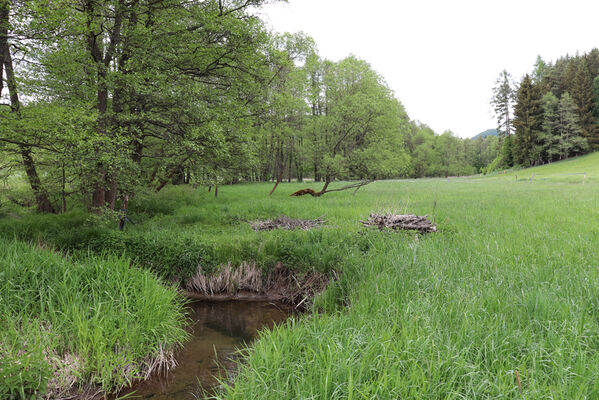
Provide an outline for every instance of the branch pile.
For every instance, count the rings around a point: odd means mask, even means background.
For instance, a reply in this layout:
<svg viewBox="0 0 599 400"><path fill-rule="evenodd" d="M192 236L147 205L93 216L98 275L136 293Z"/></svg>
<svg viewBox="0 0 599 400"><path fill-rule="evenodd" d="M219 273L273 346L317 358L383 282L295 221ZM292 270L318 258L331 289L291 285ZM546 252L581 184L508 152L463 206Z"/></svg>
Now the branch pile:
<svg viewBox="0 0 599 400"><path fill-rule="evenodd" d="M286 217L285 214L271 220L256 220L249 223L255 231L262 231L278 229L292 230L297 229L308 230L314 228L323 226L327 221L320 217L316 219L310 220L294 219Z"/></svg>
<svg viewBox="0 0 599 400"><path fill-rule="evenodd" d="M427 218L427 216L405 215L388 215L376 214L372 213L367 221L359 221L365 226L370 226L377 227L381 230L388 228L395 230L417 230L423 233L431 233L437 231L436 225L430 222Z"/></svg>

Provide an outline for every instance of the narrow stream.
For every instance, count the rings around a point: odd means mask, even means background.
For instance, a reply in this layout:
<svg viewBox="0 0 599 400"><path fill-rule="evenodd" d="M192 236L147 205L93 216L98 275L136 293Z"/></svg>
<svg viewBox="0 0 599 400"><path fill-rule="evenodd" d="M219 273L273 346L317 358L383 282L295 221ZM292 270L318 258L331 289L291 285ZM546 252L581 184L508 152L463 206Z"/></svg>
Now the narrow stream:
<svg viewBox="0 0 599 400"><path fill-rule="evenodd" d="M178 366L166 376L157 376L121 392L118 397L159 400L201 400L203 391L212 392L217 386L219 381L214 377L235 369L234 354L239 346L251 342L262 328L272 329L275 324L284 321L290 313L274 304L265 302L253 302L231 301L217 302L195 301L190 304L192 324L192 337L177 355Z"/></svg>

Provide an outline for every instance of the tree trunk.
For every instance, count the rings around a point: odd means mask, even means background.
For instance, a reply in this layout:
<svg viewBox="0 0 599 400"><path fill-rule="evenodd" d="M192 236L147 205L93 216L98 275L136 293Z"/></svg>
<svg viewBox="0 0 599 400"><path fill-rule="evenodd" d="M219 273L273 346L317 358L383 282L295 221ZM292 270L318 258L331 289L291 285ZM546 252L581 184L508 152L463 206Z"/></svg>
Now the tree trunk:
<svg viewBox="0 0 599 400"><path fill-rule="evenodd" d="M116 179L112 176L108 176L106 180L107 181L108 189L105 193L105 204L110 210L114 210L118 193L118 185Z"/></svg>
<svg viewBox="0 0 599 400"><path fill-rule="evenodd" d="M116 8L114 18L114 25L108 41L103 41L104 36L100 33L96 32L94 27L96 24L97 12L96 7L98 6L93 0L88 0L83 4L86 15L86 28L87 48L90 58L94 63L96 68L97 90L96 88L97 102L96 106L98 113L97 124L96 129L99 136L103 137L107 135L107 113L109 93L109 89L107 83L107 76L110 64L113 60L117 46L121 41L121 36L120 32L125 6L124 0L120 0ZM110 186L109 192L112 189L113 183L105 181L107 177L106 168L101 161L97 161L96 168L96 174L92 194L92 209L99 213L106 203L106 185ZM95 155L98 160L101 158L102 149L99 145L95 150ZM112 199L112 193L109 198Z"/></svg>
<svg viewBox="0 0 599 400"><path fill-rule="evenodd" d="M11 112L15 113L18 119L20 116L20 102L17 87L8 40L9 12L9 2L2 2L0 8L0 53L2 64L6 73L6 80L9 92ZM23 145L18 145L28 179L35 198L38 211L49 213L55 213L56 211L49 199L48 195L43 186L39 177L30 147ZM0 85L1 90L3 85ZM2 77L0 74L0 81Z"/></svg>
<svg viewBox="0 0 599 400"><path fill-rule="evenodd" d="M29 182L35 197L38 211L46 213L56 213L56 211L49 199L47 194L42 185L34 163L30 148L25 146L19 146L25 169Z"/></svg>
<svg viewBox="0 0 599 400"><path fill-rule="evenodd" d="M269 193L269 196L271 196L274 192L278 186L279 184L283 179L284 172L284 168L282 166L277 177L276 183L275 184Z"/></svg>
<svg viewBox="0 0 599 400"><path fill-rule="evenodd" d="M192 156L188 155L176 166L167 174L165 178L160 178L160 182L157 188L156 187L156 192L158 192L164 188L168 182L170 180L171 180L176 173L179 172L183 165L183 164Z"/></svg>

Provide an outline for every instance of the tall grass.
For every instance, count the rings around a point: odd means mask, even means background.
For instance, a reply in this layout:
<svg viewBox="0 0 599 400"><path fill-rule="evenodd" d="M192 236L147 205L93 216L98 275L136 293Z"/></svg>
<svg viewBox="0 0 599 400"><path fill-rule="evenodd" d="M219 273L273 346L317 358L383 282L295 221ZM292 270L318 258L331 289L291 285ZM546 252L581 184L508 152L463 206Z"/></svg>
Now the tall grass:
<svg viewBox="0 0 599 400"><path fill-rule="evenodd" d="M90 256L75 262L54 253L11 240L0 239L0 342L0 398L22 398L46 395L53 398L70 389L80 390L92 384L108 391L116 389L158 368L167 367L171 357L170 352L185 339L185 318L180 295L172 288L167 287L149 272L130 267L128 260L111 256L102 257Z"/></svg>
<svg viewBox="0 0 599 400"><path fill-rule="evenodd" d="M437 202L435 214L441 232L428 236L380 234L378 239L371 239L367 253L354 253L344 269L342 281L315 303L315 314L263 334L240 367L240 372L218 399L272 399L289 398L318 399L425 398L429 399L522 398L599 399L599 255L595 249L599 248L599 201L596 185L488 181L477 185L441 180L411 182L380 183L368 187L362 194L317 199L312 207L339 207L335 203L346 202L342 209L329 214L352 212L351 223L378 205L405 207L408 211L430 214L433 201Z"/></svg>

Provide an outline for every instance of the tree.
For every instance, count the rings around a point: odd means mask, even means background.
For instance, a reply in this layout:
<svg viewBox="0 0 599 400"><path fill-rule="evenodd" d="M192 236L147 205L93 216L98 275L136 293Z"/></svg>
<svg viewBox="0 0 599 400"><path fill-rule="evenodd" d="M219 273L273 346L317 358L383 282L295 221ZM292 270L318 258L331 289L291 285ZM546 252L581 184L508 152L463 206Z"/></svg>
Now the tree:
<svg viewBox="0 0 599 400"><path fill-rule="evenodd" d="M593 116L595 120L596 124L599 124L599 76L596 76L593 81L593 87L592 85L593 95Z"/></svg>
<svg viewBox="0 0 599 400"><path fill-rule="evenodd" d="M579 62L574 80L571 94L573 99L577 106L577 112L582 133L586 139L591 149L595 149L599 148L599 128L596 120L593 115L593 95L592 80L585 60L583 57Z"/></svg>
<svg viewBox="0 0 599 400"><path fill-rule="evenodd" d="M22 115L22 109L17 82L11 49L11 44L8 39L11 25L10 17L11 11L9 0L0 0L0 96L2 92L4 79L2 75L3 69L6 75L6 82L9 94L11 115L5 116L5 128L12 125L13 129L0 137L0 141L14 145L16 145L21 156L23 166L36 201L38 212L54 213L55 209L49 198L48 194L39 176L32 149L33 145L31 141L19 134L19 127Z"/></svg>
<svg viewBox="0 0 599 400"><path fill-rule="evenodd" d="M309 98L312 104L312 119L307 129L310 133L311 149L314 154L315 175L320 173L324 179L324 187L315 195L320 195L326 192L330 183L337 178L387 176L406 170L408 164L403 147L403 133L407 126L407 116L402 106L393 96L390 90L379 75L365 62L351 56L337 63L328 62L316 63L312 59L310 65L311 71L308 75L313 79L310 85L319 87L310 89ZM385 146L389 147L389 151L380 152ZM369 158L378 150L377 157ZM316 68L321 72L315 73Z"/></svg>
<svg viewBox="0 0 599 400"><path fill-rule="evenodd" d="M511 75L504 69L497 80L493 90L493 97L491 101L495 115L497 119L499 135L503 136L511 136L513 128L512 112L515 101L515 97L516 93Z"/></svg>
<svg viewBox="0 0 599 400"><path fill-rule="evenodd" d="M539 137L538 151L543 159L547 161L552 161L559 158L560 152L558 145L559 141L559 122L560 118L559 109L559 100L553 93L549 92L543 96L541 101L543 110L543 114L542 131Z"/></svg>
<svg viewBox="0 0 599 400"><path fill-rule="evenodd" d="M533 72L531 77L534 84L539 85L541 84L547 72L548 67L544 60L542 59L540 55L538 55L536 60L534 66Z"/></svg>
<svg viewBox="0 0 599 400"><path fill-rule="evenodd" d="M558 143L558 147L560 159L564 159L574 155L579 155L589 148L586 138L582 137L583 132L580 126L577 111L577 107L571 96L567 92L563 94L559 104L559 119L557 125L557 131L559 135Z"/></svg>
<svg viewBox="0 0 599 400"><path fill-rule="evenodd" d="M539 134L542 128L542 119L541 96L540 91L528 74L527 74L521 83L517 93L517 102L514 111L514 125L515 133L513 153L514 153L514 162L521 165L530 166L539 161L540 155L537 151L537 146L539 139Z"/></svg>
<svg viewBox="0 0 599 400"><path fill-rule="evenodd" d="M60 7L48 0L37 0L28 11L28 17L23 19L23 29L47 32L43 36L31 35L29 56L34 62L27 64L29 95L70 106L95 111L94 133L82 135L79 140L88 144L81 148L77 158L81 163L80 192L87 193L91 209L114 208L117 197L130 193L135 186L148 185L160 190L176 176L198 164L220 166L238 157L229 153L233 149L254 150L249 146L237 146L240 134L246 135L241 141L249 141L255 119L266 112L262 100L273 73L269 68L277 57L269 44L269 35L260 20L251 15L251 8L263 4L262 0L244 1L240 0L189 2L179 0L137 1L112 0L103 2L87 0L78 5L66 0ZM226 136L221 140L212 140L220 135Z"/></svg>

